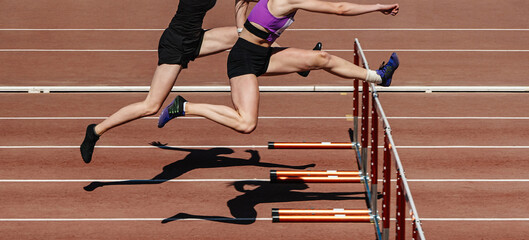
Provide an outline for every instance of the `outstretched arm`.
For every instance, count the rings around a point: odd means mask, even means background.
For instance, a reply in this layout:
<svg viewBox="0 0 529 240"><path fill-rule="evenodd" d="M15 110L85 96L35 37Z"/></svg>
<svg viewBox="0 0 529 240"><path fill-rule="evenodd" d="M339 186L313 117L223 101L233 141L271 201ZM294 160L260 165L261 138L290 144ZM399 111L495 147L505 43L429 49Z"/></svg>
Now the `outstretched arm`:
<svg viewBox="0 0 529 240"><path fill-rule="evenodd" d="M351 3L347 2L330 2L319 0L287 0L290 6L294 9L302 9L307 11L339 15L352 16L378 11L384 14L389 14L394 15L398 14L399 8L399 4L372 4L368 5Z"/></svg>

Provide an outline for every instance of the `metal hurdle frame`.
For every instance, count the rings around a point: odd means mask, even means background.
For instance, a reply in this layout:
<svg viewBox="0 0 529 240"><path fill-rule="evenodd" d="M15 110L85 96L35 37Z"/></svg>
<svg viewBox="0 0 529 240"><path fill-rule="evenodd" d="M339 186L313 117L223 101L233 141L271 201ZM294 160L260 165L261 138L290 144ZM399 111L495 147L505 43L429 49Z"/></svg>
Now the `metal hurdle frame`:
<svg viewBox="0 0 529 240"><path fill-rule="evenodd" d="M268 149L355 149L357 163L359 171L354 173L350 171L271 171L271 182L333 182L337 183L354 182L363 184L365 191L367 210L358 215L350 213L358 210L332 209L323 210L291 209L272 209L273 222L373 222L377 240L388 240L390 227L391 179L392 173L391 168L393 159L396 167L397 184L396 189L396 232L395 239L400 240L405 238L406 217L405 216L406 206L409 205L413 235L413 239L425 239L421 224L407 181L406 176L391 134L391 128L380 102L377 91L374 84L362 81L362 104L360 105L359 90L359 80L355 78L353 97L353 117L354 131L349 129L351 143L333 142L269 142ZM379 135L378 128L381 120L384 131L384 141L383 168L382 213L380 216L377 208L378 204L378 141ZM354 40L354 64L370 69L358 39ZM362 109L361 120L359 112L359 105ZM369 118L371 118L371 128L369 128ZM369 147L369 135L371 135L371 143ZM368 163L369 159L371 164L368 171ZM372 149L368 156L368 148ZM359 129L359 119L361 124Z"/></svg>
<svg viewBox="0 0 529 240"><path fill-rule="evenodd" d="M356 141L357 158L360 171L364 173L366 192L368 199L368 206L374 216L378 216L377 204L378 194L377 188L378 176L378 131L379 119L381 119L384 132L383 176L382 207L382 215L381 219L383 227L381 232L378 217L374 221L375 228L377 232L377 239L381 239L385 240L389 239L391 184L391 169L392 157L395 163L397 180L396 189L396 229L395 239L399 240L405 239L406 211L406 206L410 209L409 213L411 218L412 232L413 239L426 240L421 223L407 180L403 166L398 154L397 149L392 136L390 126L379 99L377 91L374 84L363 81L362 92L362 114L361 139L360 143ZM369 66L362 49L359 40L355 38L354 47L354 63L369 70ZM353 106L355 131L354 136L354 140L358 139L356 128L358 129L359 80L354 80ZM368 153L368 131L369 117L371 117L371 152L370 156L371 160L371 167L369 176L367 171ZM369 93L371 93L371 114L369 114Z"/></svg>
<svg viewBox="0 0 529 240"><path fill-rule="evenodd" d="M358 141L359 137L358 135L359 117L359 105L360 101L359 96L359 79L354 79L353 106L353 123L354 127L353 140L356 154L358 169L362 173L364 186L366 193L366 202L367 208L371 210L374 219L373 221L377 239L381 239L383 237L378 219L377 202L378 197L377 184L378 179L377 176L376 171L371 170L370 172L375 174L374 176L368 174L367 167L368 133L369 121L368 107L369 101L369 91L364 91L364 89L369 89L367 82L362 81L362 104L360 105L362 110L360 134L360 141ZM354 54L353 63L361 67L361 63L364 68L368 68L367 62L364 56L360 45L358 39L355 39L354 46ZM378 163L371 162L371 167L378 165ZM376 160L378 158L372 158L372 160Z"/></svg>

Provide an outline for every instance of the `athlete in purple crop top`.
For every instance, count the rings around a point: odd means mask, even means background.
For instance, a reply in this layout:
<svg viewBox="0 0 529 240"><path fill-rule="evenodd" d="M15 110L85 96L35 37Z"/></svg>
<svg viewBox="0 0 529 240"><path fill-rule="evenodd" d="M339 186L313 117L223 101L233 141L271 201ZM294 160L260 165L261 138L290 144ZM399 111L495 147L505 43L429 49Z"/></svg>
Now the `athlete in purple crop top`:
<svg viewBox="0 0 529 240"><path fill-rule="evenodd" d="M294 16L296 12L293 12L283 17L276 17L269 12L268 7L268 0L260 0L255 6L252 10L248 17L248 21L255 23L261 26L270 32L269 36L265 39L268 41L273 42L280 36L283 31L291 25L294 21Z"/></svg>
<svg viewBox="0 0 529 240"><path fill-rule="evenodd" d="M360 79L386 86L390 85L393 73L399 64L397 55L393 53L386 65L375 71L362 68L346 60L322 51L315 51L292 48L285 48L271 47L274 42L293 21L294 14L299 10L329 14L352 16L373 12L381 12L387 15L396 15L400 9L398 4L381 5L381 4L364 5L345 2L328 2L324 0L261 0L253 9L245 23L237 22L238 27L244 27L236 43L231 50L228 59L227 69L230 80L233 108L227 106L187 102L183 97L179 96L165 109L159 119L159 127L165 125L169 120L185 114L202 116L242 133L251 133L256 127L258 118L259 100L259 89L257 77L261 75L277 75L309 70L321 69L338 76L349 79ZM239 5L240 8L248 8L248 3ZM313 108L309 111L318 111Z"/></svg>

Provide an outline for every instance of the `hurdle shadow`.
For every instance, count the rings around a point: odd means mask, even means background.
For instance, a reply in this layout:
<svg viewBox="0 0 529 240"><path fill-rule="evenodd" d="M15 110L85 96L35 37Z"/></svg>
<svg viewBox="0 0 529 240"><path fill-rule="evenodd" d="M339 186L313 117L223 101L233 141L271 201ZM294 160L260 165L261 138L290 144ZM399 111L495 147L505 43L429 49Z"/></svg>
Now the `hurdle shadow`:
<svg viewBox="0 0 529 240"><path fill-rule="evenodd" d="M152 142L151 145L156 146L162 149L176 151L189 152L189 154L182 159L172 163L163 167L163 171L151 179L147 180L132 180L109 182L101 182L95 181L84 187L84 190L89 191L93 191L100 187L114 185L132 185L155 184L160 184L179 177L184 174L195 169L208 168L214 168L240 166L253 166L273 168L305 169L316 166L315 164L311 164L296 166L292 166L280 164L261 162L261 158L258 151L254 150L245 150L251 155L249 159L235 158L224 156L234 153L234 149L228 148L193 149L170 147L166 144L162 144L158 142Z"/></svg>
<svg viewBox="0 0 529 240"><path fill-rule="evenodd" d="M280 184L261 181L238 181L231 184L238 191L244 193L226 202L232 216L233 217L217 216L197 215L185 213L179 213L162 221L164 223L186 219L199 219L218 222L242 225L247 225L255 222L257 214L255 206L262 203L272 203L325 200L364 200L365 192L334 192L330 193L318 192L305 192L301 191L309 188L305 183L287 184ZM245 186L257 186L252 190L244 190Z"/></svg>

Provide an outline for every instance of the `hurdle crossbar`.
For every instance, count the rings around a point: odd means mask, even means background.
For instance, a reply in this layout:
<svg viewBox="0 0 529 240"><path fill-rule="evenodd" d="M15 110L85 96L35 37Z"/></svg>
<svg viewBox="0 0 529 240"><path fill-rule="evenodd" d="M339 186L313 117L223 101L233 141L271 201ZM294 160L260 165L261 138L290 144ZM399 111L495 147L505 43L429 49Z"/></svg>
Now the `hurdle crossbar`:
<svg viewBox="0 0 529 240"><path fill-rule="evenodd" d="M268 148L271 149L352 149L354 146L354 144L350 142L269 142L268 144Z"/></svg>
<svg viewBox="0 0 529 240"><path fill-rule="evenodd" d="M339 176L360 176L361 173L358 171L352 171L334 170L330 170L320 171L316 170L300 171L285 171L271 170L270 173L271 177L273 174L275 177L290 176L328 176L332 175Z"/></svg>
<svg viewBox="0 0 529 240"><path fill-rule="evenodd" d="M284 182L293 183L291 182L300 183L359 183L363 182L363 178L360 176L353 177L349 177L337 176L330 175L328 176L321 176L317 177L307 176L289 176L275 177L270 179L271 182L279 183L280 182Z"/></svg>

